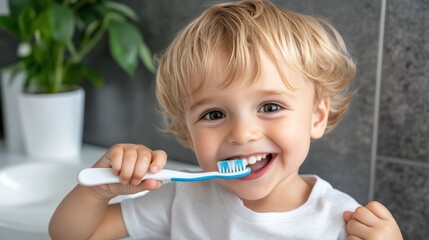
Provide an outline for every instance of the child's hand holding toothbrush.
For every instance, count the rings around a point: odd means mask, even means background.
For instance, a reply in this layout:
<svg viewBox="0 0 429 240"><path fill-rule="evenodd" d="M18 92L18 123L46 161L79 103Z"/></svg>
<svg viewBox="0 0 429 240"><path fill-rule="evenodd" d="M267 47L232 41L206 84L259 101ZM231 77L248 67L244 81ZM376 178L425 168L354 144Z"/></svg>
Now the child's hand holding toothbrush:
<svg viewBox="0 0 429 240"><path fill-rule="evenodd" d="M115 175L119 176L121 183L117 184L106 184L97 186L92 189L97 192L96 193L106 198L111 198L118 195L131 194L147 190L155 190L160 188L163 182L152 179L147 179L142 181L142 177L147 173L156 173L162 169L165 165L167 160L167 153L161 150L152 150L143 145L135 144L116 144L109 149L93 166L95 168L111 168Z"/></svg>
<svg viewBox="0 0 429 240"><path fill-rule="evenodd" d="M119 204L109 204L110 200L118 195L131 194L147 190L155 190L161 188L161 182L153 179L141 180L145 174L158 172L165 166L167 159L167 154L163 151L158 150L154 151L142 145L132 144L116 144L109 149L93 166L91 169L102 168L107 169L109 174L115 178L119 177L121 183L105 184L90 187L78 185L74 188L60 204L51 219L49 231L52 239L120 239L126 237L128 234L122 219L121 209Z"/></svg>

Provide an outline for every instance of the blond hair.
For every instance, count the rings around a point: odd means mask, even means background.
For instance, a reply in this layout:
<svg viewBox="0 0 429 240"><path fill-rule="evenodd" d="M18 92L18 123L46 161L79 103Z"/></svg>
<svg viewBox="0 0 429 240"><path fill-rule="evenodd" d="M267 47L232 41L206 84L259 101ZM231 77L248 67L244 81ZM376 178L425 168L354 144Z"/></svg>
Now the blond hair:
<svg viewBox="0 0 429 240"><path fill-rule="evenodd" d="M287 65L302 74L309 80L314 82L316 101L328 97L332 98L326 131L333 129L344 116L353 97L353 93L348 91L348 87L355 74L355 64L350 56L340 35L330 23L319 17L305 15L278 8L268 1L260 0L247 1L217 4L208 9L181 31L159 59L159 66L157 72L157 79L156 95L166 121L166 131L174 134L179 141L186 146L186 138L185 131L186 127L184 113L189 102L189 97L204 86L213 70L217 67L216 60L220 50L226 55L227 63L224 71L229 77L224 85L227 86L237 79L249 69L251 65L255 66L254 75L259 75L260 59L258 51L262 50L273 60L283 77L282 66ZM285 78L286 85L291 87Z"/></svg>

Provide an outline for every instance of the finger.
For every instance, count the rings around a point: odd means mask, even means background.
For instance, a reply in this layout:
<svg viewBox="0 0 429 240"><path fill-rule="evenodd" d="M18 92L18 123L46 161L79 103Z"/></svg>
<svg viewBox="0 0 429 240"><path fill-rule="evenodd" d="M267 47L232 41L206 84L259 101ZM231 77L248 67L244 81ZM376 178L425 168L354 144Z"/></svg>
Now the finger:
<svg viewBox="0 0 429 240"><path fill-rule="evenodd" d="M351 220L353 216L353 212L351 211L346 211L344 212L343 213L343 217L346 223L350 221Z"/></svg>
<svg viewBox="0 0 429 240"><path fill-rule="evenodd" d="M148 179L142 182L142 186L144 186L144 188L150 191L156 190L160 188L162 185L162 181L160 181L152 179Z"/></svg>
<svg viewBox="0 0 429 240"><path fill-rule="evenodd" d="M150 165L150 171L151 173L155 173L157 172L165 166L167 159L167 155L165 151L161 150L157 150L152 152L152 161Z"/></svg>
<svg viewBox="0 0 429 240"><path fill-rule="evenodd" d="M134 172L132 178L132 184L136 185L140 184L141 181L144 175L148 170L150 164L151 158L151 153L146 149L139 149L138 152L138 156L137 161L135 165Z"/></svg>
<svg viewBox="0 0 429 240"><path fill-rule="evenodd" d="M143 181L138 185L134 185L130 184L126 185L120 184L113 184L105 185L105 187L109 189L110 192L114 194L114 196L123 195L133 194L141 192L148 190L150 191L157 190L162 187L162 181L158 181L153 179L148 179Z"/></svg>
<svg viewBox="0 0 429 240"><path fill-rule="evenodd" d="M122 165L124 150L123 145L119 144L115 144L117 145L112 146L103 157L107 159L109 162L110 166L104 166L107 167L111 167L113 171L116 175L119 175Z"/></svg>
<svg viewBox="0 0 429 240"><path fill-rule="evenodd" d="M126 185L120 184L120 185L116 187L118 195L125 195L134 194L140 192L142 192L148 190L146 185L143 184L135 185L130 184ZM150 187L150 184L149 185Z"/></svg>
<svg viewBox="0 0 429 240"><path fill-rule="evenodd" d="M137 159L138 157L137 149L133 146L125 146L124 148L124 152L122 162L122 166L120 170L120 177L121 183L125 184L129 183L132 177Z"/></svg>
<svg viewBox="0 0 429 240"><path fill-rule="evenodd" d="M361 206L361 207L356 208L352 216L352 218L368 226L372 227L377 225L380 220L375 214L366 207Z"/></svg>
<svg viewBox="0 0 429 240"><path fill-rule="evenodd" d="M376 201L372 201L366 205L366 208L379 218L384 220L388 220L393 219L393 217L389 210L382 204Z"/></svg>
<svg viewBox="0 0 429 240"><path fill-rule="evenodd" d="M349 235L352 235L361 238L365 238L365 236L369 236L371 232L371 228L368 226L354 219L352 219L346 224L346 228Z"/></svg>

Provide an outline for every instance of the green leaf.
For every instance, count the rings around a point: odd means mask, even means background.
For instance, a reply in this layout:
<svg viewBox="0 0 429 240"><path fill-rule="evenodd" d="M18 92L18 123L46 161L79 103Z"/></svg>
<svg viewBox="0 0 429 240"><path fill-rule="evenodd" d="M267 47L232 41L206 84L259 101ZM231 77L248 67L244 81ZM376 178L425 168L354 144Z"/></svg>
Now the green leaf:
<svg viewBox="0 0 429 240"><path fill-rule="evenodd" d="M125 23L127 21L125 17L122 15L118 13L114 12L110 12L105 16L110 20L108 21L123 22Z"/></svg>
<svg viewBox="0 0 429 240"><path fill-rule="evenodd" d="M104 87L104 80L100 74L93 70L89 68L87 70L87 76L90 82L94 85L98 87Z"/></svg>
<svg viewBox="0 0 429 240"><path fill-rule="evenodd" d="M49 22L53 39L61 43L66 44L70 41L73 35L75 23L74 20L73 13L70 9L58 4L53 4L49 9Z"/></svg>
<svg viewBox="0 0 429 240"><path fill-rule="evenodd" d="M76 85L80 83L81 82L85 75L86 70L86 66L84 64L80 63L75 63L77 64L72 64L68 66L65 68L64 77L64 84L67 85Z"/></svg>
<svg viewBox="0 0 429 240"><path fill-rule="evenodd" d="M16 20L8 16L0 16L0 29L2 29L12 34L21 39L20 34L19 28Z"/></svg>
<svg viewBox="0 0 429 240"><path fill-rule="evenodd" d="M146 67L150 72L155 73L156 69L153 62L153 58L150 50L144 42L142 42L140 46L140 48L139 55L141 60Z"/></svg>
<svg viewBox="0 0 429 240"><path fill-rule="evenodd" d="M90 41L91 37L92 37L94 32L101 26L101 21L97 20L95 20L89 24L88 25L85 30L84 34L82 38L82 44L85 44Z"/></svg>
<svg viewBox="0 0 429 240"><path fill-rule="evenodd" d="M1 28L17 37L22 40L22 36L21 36L19 28L18 21L19 16L25 7L29 5L30 0L11 0L7 1L9 5L9 13L8 15L0 16L0 28Z"/></svg>
<svg viewBox="0 0 429 240"><path fill-rule="evenodd" d="M9 0L9 9L10 14L9 16L13 18L17 19L18 16L24 7L28 6L32 0ZM34 5L33 3L32 5Z"/></svg>
<svg viewBox="0 0 429 240"><path fill-rule="evenodd" d="M110 1L109 1L105 3L107 7L121 14L126 16L135 21L138 21L138 15L128 6L124 4L116 2Z"/></svg>
<svg viewBox="0 0 429 240"><path fill-rule="evenodd" d="M110 51L112 56L115 60L128 74L132 75L135 71L138 64L138 57L140 45L142 41L142 38L137 28L132 25L125 22L117 21L111 21L108 27Z"/></svg>
<svg viewBox="0 0 429 240"><path fill-rule="evenodd" d="M90 68L86 65L82 63L73 63L69 65L68 65L65 71L66 71L64 75L65 76L64 80L64 84L67 85L71 86L80 84L81 81L87 77L90 82L97 87L103 87L104 85L104 81L100 74L99 74Z"/></svg>
<svg viewBox="0 0 429 240"><path fill-rule="evenodd" d="M33 33L33 26L34 22L33 22L36 15L36 12L33 5L29 5L23 9L20 13L18 17L18 23L21 39L21 40L26 42L29 41Z"/></svg>
<svg viewBox="0 0 429 240"><path fill-rule="evenodd" d="M39 33L39 37L37 37L35 38L51 39L52 33L52 31L50 26L50 22L49 11L47 10L45 10L41 12L34 21L34 30Z"/></svg>

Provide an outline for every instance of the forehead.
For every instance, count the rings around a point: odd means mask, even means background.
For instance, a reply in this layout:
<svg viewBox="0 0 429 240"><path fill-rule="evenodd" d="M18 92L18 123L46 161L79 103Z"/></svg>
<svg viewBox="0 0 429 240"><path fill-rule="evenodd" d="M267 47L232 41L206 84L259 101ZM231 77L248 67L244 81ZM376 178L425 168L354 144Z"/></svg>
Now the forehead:
<svg viewBox="0 0 429 240"><path fill-rule="evenodd" d="M273 77L281 79L287 88L292 91L300 85L299 81L306 81L305 76L287 65L276 61L263 51L259 49L259 51L252 53L252 58L250 58L246 61L238 62L232 65L228 60L228 56L222 51L217 52L212 65L207 72L206 76L195 82L191 95L209 90L217 90L244 85L245 86L250 86L256 83L261 84Z"/></svg>

